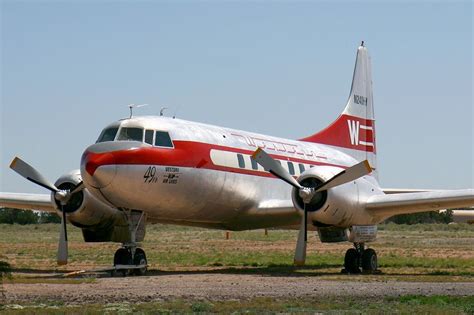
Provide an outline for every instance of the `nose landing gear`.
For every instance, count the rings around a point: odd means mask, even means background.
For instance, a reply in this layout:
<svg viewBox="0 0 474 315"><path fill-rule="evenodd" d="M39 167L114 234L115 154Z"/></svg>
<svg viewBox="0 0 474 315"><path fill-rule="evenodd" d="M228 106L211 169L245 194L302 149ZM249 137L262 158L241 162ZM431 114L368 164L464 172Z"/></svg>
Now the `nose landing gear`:
<svg viewBox="0 0 474 315"><path fill-rule="evenodd" d="M145 233L145 226L146 216L144 212L136 210L125 210L123 211L127 224L128 222L128 234L130 238L122 241L123 243L122 247L117 250L114 256L114 267L112 273L112 275L120 274L124 276L131 275L136 275L141 276L146 274L147 270L147 259L144 250L138 247L139 242L143 240Z"/></svg>
<svg viewBox="0 0 474 315"><path fill-rule="evenodd" d="M347 250L345 255L343 272L352 274L356 274L361 273L361 268L363 273L374 273L378 271L378 265L376 251L370 248L365 249L365 243L354 243L354 247Z"/></svg>

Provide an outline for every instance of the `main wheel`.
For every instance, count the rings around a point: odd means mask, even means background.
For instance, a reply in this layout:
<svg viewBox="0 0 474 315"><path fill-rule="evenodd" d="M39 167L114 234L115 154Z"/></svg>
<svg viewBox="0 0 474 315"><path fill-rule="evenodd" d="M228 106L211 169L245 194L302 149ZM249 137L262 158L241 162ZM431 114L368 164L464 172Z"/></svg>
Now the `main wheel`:
<svg viewBox="0 0 474 315"><path fill-rule="evenodd" d="M132 257L130 251L125 248L120 248L115 252L114 259L114 266L121 265L132 265ZM120 269L119 271L123 276L127 276L129 274L129 270L127 269Z"/></svg>
<svg viewBox="0 0 474 315"><path fill-rule="evenodd" d="M135 252L134 259L134 264L137 265L145 265L143 268L135 269L134 270L135 275L142 276L146 274L147 270L147 261L145 253L142 248L137 248Z"/></svg>
<svg viewBox="0 0 474 315"><path fill-rule="evenodd" d="M354 274L360 273L360 267L359 269L360 263L360 259L359 254L356 249L352 248L351 248L346 251L346 252L344 260L344 265L346 272Z"/></svg>
<svg viewBox="0 0 474 315"><path fill-rule="evenodd" d="M365 271L376 271L378 267L377 256L375 250L368 248L362 253L362 269Z"/></svg>

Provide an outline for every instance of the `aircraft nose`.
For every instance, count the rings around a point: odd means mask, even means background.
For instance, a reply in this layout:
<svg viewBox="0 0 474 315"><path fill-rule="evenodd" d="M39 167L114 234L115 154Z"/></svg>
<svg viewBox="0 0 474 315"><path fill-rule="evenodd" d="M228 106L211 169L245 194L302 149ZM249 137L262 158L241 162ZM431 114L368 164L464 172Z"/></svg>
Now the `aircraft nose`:
<svg viewBox="0 0 474 315"><path fill-rule="evenodd" d="M115 177L116 173L116 166L114 154L111 152L95 152L89 148L84 152L81 161L81 173L82 177L86 184L98 189L103 188L107 186L112 182Z"/></svg>

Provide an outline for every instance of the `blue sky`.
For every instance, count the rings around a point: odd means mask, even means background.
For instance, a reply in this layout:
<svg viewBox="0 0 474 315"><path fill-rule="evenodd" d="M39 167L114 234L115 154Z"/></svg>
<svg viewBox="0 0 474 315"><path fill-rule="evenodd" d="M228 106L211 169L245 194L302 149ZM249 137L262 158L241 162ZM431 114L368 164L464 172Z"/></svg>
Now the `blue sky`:
<svg viewBox="0 0 474 315"><path fill-rule="evenodd" d="M128 116L128 103L147 103L151 105L138 110L140 114L157 114L162 106L170 107L168 113L186 119L289 138L300 138L311 134L332 122L342 110L349 92L356 50L361 40L365 40L372 58L380 179L383 187L430 188L473 188L473 141L472 22L473 10L471 1L445 2L301 2L127 1L1 1L1 70L0 191L27 192L44 192L7 168L15 154L30 162L53 181L62 174L78 167L82 151L93 142L107 123Z"/></svg>

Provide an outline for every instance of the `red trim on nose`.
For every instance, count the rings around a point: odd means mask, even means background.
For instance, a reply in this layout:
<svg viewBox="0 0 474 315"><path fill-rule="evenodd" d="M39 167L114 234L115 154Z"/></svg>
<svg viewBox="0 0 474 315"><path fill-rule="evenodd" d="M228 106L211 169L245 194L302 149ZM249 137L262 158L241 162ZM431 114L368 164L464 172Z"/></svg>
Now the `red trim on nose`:
<svg viewBox="0 0 474 315"><path fill-rule="evenodd" d="M99 166L107 165L110 165L115 164L114 158L113 154L109 152L101 153L95 153L87 151L83 154L82 158L82 162L81 164L85 165L85 169L92 177Z"/></svg>

